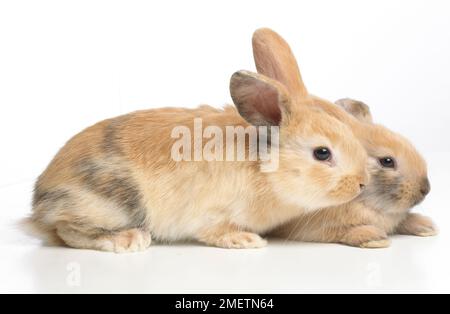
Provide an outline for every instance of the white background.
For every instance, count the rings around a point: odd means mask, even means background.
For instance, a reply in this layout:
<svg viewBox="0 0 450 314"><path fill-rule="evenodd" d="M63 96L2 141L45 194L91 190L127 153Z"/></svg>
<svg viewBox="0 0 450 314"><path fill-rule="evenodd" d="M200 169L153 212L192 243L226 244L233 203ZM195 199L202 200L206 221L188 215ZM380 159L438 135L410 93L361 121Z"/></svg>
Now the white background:
<svg viewBox="0 0 450 314"><path fill-rule="evenodd" d="M60 1L0 1L0 217L3 223L0 256L2 276L0 291L73 291L64 281L67 263L75 262L88 269L87 280L77 291L137 291L160 292L205 291L233 291L234 269L243 281L240 291L359 291L374 289L378 291L449 291L449 260L446 227L450 227L446 196L448 191L450 144L450 4L447 0L437 1L280 1L249 0L207 1ZM433 216L442 229L441 237L433 239L398 238L390 250L371 252L330 245L293 244L277 243L259 252L231 252L193 246L158 246L140 256L120 257L64 249L40 248L9 226L11 222L29 212L32 184L64 142L84 128L100 120L138 109L168 106L194 107L206 103L218 107L231 102L228 90L229 78L234 71L242 69L254 70L251 47L251 36L255 28L272 27L289 41L298 59L305 82L312 93L331 100L347 97L357 98L369 104L377 121L410 138L429 161L433 192L420 209ZM168 272L179 268L178 279L164 281L158 275ZM103 275L95 280L97 264L106 265ZM107 270L115 273L117 280L112 282ZM135 282L122 283L121 279L135 278ZM186 260L172 260L176 256L184 256ZM152 273L152 266L163 268ZM124 264L138 267L118 267ZM206 276L218 279L207 281ZM130 276L130 268L137 270ZM184 271L191 266L192 273Z"/></svg>

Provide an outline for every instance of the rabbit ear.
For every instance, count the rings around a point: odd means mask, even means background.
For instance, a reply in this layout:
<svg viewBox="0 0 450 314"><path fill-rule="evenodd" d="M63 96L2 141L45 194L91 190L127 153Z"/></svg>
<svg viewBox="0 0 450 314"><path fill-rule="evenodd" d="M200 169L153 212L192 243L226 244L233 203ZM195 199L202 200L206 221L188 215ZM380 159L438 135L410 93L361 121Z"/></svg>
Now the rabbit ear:
<svg viewBox="0 0 450 314"><path fill-rule="evenodd" d="M255 31L252 42L253 44L253 51L256 67L258 72L278 81L285 85L290 93L294 97L306 97L308 92L303 82L296 59L291 50L288 44L280 35L268 28L263 28Z"/></svg>
<svg viewBox="0 0 450 314"><path fill-rule="evenodd" d="M241 116L250 123L257 126L276 126L280 125L286 116L290 114L290 98L287 91L283 85L262 75L246 71L240 71L233 74L230 83L230 88L231 96Z"/></svg>
<svg viewBox="0 0 450 314"><path fill-rule="evenodd" d="M360 121L368 123L373 123L373 119L370 110L369 106L364 103L363 102L352 99L347 98L345 99L341 99L337 101L335 103L344 109Z"/></svg>

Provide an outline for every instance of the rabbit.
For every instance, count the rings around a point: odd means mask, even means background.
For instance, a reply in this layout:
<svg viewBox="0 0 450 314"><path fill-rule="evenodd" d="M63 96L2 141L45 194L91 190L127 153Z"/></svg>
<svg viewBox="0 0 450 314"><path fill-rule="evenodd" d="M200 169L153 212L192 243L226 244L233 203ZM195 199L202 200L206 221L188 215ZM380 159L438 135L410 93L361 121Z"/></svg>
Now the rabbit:
<svg viewBox="0 0 450 314"><path fill-rule="evenodd" d="M357 199L346 204L324 209L314 214L304 214L271 232L272 236L301 241L339 243L362 248L385 248L390 246L389 235L398 234L425 237L438 235L438 229L431 219L416 213L411 213L411 209L422 201L430 191L430 184L425 175L425 164L423 160L409 143L403 138L386 129L379 127L370 133L378 138L372 143L369 155L373 162L370 167L371 181ZM357 112L348 111L355 115L365 123L371 118L366 105L359 101L345 99L337 102L338 105L343 105L346 110L359 108ZM366 112L366 116L361 116L359 110Z"/></svg>
<svg viewBox="0 0 450 314"><path fill-rule="evenodd" d="M76 135L63 147L36 182L32 206L32 215L24 221L25 228L52 244L119 253L143 251L150 247L152 240L169 242L178 241L196 241L209 246L240 249L261 248L268 243L261 235L304 213L327 207L346 203L357 197L368 183L367 154L348 126L325 113L309 107L305 104L305 91L297 71L292 69L289 84L284 84L260 74L244 71L235 72L230 79L230 91L235 107L229 106L219 110L205 105L196 109L166 108L139 111L100 122ZM171 136L176 127L183 126L194 132L194 119L201 119L204 126L218 126L223 131L229 126L245 128L271 126L279 129L278 146L270 143L270 148L279 154L279 164L277 169L267 169L267 160L224 161L188 160L175 161L171 155L176 139ZM226 152L236 147L227 145ZM246 142L246 151L251 149Z"/></svg>
<svg viewBox="0 0 450 314"><path fill-rule="evenodd" d="M405 138L380 125L374 124L369 107L362 102L350 99L341 99L336 104L309 94L309 105L327 113L348 125L365 148L369 156L368 168L371 175L371 181L357 198L346 204L335 206L311 213L305 214L272 231L271 235L279 236L295 240L323 242L335 242L363 248L383 248L391 245L387 235L400 234L423 236L435 236L438 231L431 219L418 214L411 213L411 209L422 201L430 191L430 183L428 179L426 162L411 143ZM255 62L259 73L278 79L282 82L285 75L296 61L288 45L281 36L269 29L260 29L254 33L253 43Z"/></svg>

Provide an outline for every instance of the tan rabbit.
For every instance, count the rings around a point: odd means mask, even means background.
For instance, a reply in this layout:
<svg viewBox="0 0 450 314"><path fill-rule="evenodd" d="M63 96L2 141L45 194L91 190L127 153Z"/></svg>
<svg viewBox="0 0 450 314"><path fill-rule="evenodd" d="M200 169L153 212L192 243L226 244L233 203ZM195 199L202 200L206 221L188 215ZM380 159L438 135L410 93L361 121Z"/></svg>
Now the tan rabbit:
<svg viewBox="0 0 450 314"><path fill-rule="evenodd" d="M339 106L310 94L310 105L327 113L350 126L356 136L367 150L369 157L369 171L371 175L371 181L360 196L348 204L337 206L301 216L272 232L272 234L297 240L323 242L336 242L355 246L371 248L385 247L389 245L388 235L396 233L423 236L431 236L437 233L435 226L429 218L409 212L412 208L423 200L430 190L425 161L407 139L379 125L373 123L369 107L361 102L349 99L337 101ZM261 29L256 32L253 39L255 61L259 72L283 82L283 76L296 61L287 43L276 33L268 29ZM289 63L284 61L290 59Z"/></svg>
<svg viewBox="0 0 450 314"><path fill-rule="evenodd" d="M230 106L222 110L205 106L195 109L181 109L171 108L142 111L103 121L85 130L70 140L61 150L36 183L33 205L33 213L26 223L32 230L53 243L60 243L76 248L121 252L139 251L148 248L152 239L164 241L196 240L209 245L227 248L258 248L267 245L260 235L304 213L348 202L358 196L362 188L368 181L366 152L347 126L331 116L307 106L308 99L297 70L293 67L288 81L283 84L259 74L243 71L235 73L231 78L230 91L238 110ZM243 161L175 161L171 154L177 139L171 136L175 128L182 126L195 133L194 119L201 118L204 126L216 126L225 131L228 127L279 126L279 145L269 147L279 153L279 167L267 172L267 160ZM226 151L234 151L235 147L226 145ZM245 148L251 150L248 143Z"/></svg>
<svg viewBox="0 0 450 314"><path fill-rule="evenodd" d="M304 214L272 232L273 235L293 240L317 242L327 242L340 243L365 248L381 248L390 246L388 235L396 234L411 235L426 237L436 235L438 231L431 219L416 213L410 213L411 209L423 200L430 190L430 186L426 174L425 163L405 139L385 129L377 128L380 134L374 134L377 138L374 142L368 145L372 146L370 154L373 163L370 167L371 181L360 196L348 204L325 209L314 214ZM359 108L357 112L349 111L354 114L363 110L368 114L364 116L356 115L364 121L371 117L365 105L358 101L346 99L337 103L346 107L350 106L354 109Z"/></svg>

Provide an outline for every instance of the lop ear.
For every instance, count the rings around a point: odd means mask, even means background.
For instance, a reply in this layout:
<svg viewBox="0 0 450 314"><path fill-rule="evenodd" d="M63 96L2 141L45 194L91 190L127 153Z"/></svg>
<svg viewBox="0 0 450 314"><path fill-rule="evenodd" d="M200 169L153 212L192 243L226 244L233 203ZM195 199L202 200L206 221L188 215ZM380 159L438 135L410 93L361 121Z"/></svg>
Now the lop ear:
<svg viewBox="0 0 450 314"><path fill-rule="evenodd" d="M346 98L347 99L342 99L335 102L338 105L344 109L349 113L359 120L359 121L369 123L373 123L373 119L370 110L369 106L362 102L357 100Z"/></svg>
<svg viewBox="0 0 450 314"><path fill-rule="evenodd" d="M247 121L253 125L258 126L279 126L290 114L290 98L284 86L273 80L262 75L246 71L240 71L233 74L230 83L230 90L231 96L241 116Z"/></svg>
<svg viewBox="0 0 450 314"><path fill-rule="evenodd" d="M254 58L258 73L260 73L278 81L285 85L292 97L298 97L302 98L307 96L308 92L303 82L296 59L291 50L287 42L278 34L272 30L267 28L263 28L255 31L252 42Z"/></svg>

